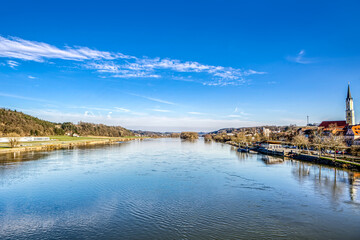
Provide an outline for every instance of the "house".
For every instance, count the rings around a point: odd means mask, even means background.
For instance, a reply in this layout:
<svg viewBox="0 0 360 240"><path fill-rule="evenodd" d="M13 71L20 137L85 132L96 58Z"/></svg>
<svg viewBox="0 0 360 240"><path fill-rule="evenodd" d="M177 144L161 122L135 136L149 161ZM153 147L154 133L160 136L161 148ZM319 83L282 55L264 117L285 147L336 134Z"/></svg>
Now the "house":
<svg viewBox="0 0 360 240"><path fill-rule="evenodd" d="M357 145L359 144L360 136L360 125L353 125L348 127L345 136L345 140L346 142L349 146L355 144L353 145Z"/></svg>
<svg viewBox="0 0 360 240"><path fill-rule="evenodd" d="M279 141L264 141L259 144L261 148L262 147L270 150L275 150L283 148L282 147L282 143Z"/></svg>
<svg viewBox="0 0 360 240"><path fill-rule="evenodd" d="M303 127L298 129L297 132L298 134L303 135L308 138L314 134L316 131L317 133L318 127L314 127L308 126L307 127Z"/></svg>
<svg viewBox="0 0 360 240"><path fill-rule="evenodd" d="M346 129L348 126L349 125L345 122L347 121L323 121L319 126L319 128L323 131L325 135L345 135L346 131Z"/></svg>
<svg viewBox="0 0 360 240"><path fill-rule="evenodd" d="M261 132L265 137L269 137L271 132L270 129L263 127L261 128Z"/></svg>
<svg viewBox="0 0 360 240"><path fill-rule="evenodd" d="M343 128L347 126L347 125L346 121L323 121L319 126L319 127L324 128L330 128L334 127Z"/></svg>

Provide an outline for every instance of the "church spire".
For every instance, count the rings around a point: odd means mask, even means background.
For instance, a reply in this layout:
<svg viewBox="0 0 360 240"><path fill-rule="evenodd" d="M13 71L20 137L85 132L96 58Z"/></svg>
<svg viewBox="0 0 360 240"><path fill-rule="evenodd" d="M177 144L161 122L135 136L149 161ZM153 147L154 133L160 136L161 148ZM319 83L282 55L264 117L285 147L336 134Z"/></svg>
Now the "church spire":
<svg viewBox="0 0 360 240"><path fill-rule="evenodd" d="M348 89L346 103L346 123L351 126L351 125L355 125L355 114L354 110L353 99L351 95L350 88L350 84L348 84Z"/></svg>
<svg viewBox="0 0 360 240"><path fill-rule="evenodd" d="M348 83L348 90L347 95L347 99L352 99L351 93L350 90L350 83Z"/></svg>

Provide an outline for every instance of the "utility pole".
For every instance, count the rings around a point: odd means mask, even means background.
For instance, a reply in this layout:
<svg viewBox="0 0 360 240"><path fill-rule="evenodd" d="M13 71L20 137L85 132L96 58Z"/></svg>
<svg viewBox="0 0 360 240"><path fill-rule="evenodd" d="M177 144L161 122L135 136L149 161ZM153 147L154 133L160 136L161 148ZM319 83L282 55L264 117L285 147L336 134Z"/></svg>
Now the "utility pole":
<svg viewBox="0 0 360 240"><path fill-rule="evenodd" d="M307 126L309 126L309 116L307 116Z"/></svg>

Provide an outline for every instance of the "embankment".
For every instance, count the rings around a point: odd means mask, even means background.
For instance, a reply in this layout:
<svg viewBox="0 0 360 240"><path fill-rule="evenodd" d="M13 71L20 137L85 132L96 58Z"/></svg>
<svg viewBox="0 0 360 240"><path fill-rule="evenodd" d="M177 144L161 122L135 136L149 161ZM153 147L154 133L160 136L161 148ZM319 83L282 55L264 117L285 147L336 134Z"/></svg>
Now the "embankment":
<svg viewBox="0 0 360 240"><path fill-rule="evenodd" d="M141 140L145 138L123 138L119 137L121 138L103 139L100 138L96 140L78 141L53 142L45 143L41 144L43 145L31 146L23 146L11 148L6 148L0 149L0 154L3 154L15 152L19 152L40 151L47 151L65 149L71 149L77 147L84 146L105 145L116 144L120 142L126 141L137 140Z"/></svg>

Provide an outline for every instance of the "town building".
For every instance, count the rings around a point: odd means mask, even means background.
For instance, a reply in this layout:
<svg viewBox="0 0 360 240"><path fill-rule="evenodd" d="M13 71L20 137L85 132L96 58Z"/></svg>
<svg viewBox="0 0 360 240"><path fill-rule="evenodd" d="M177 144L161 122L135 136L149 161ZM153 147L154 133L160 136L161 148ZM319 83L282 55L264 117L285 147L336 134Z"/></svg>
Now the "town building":
<svg viewBox="0 0 360 240"><path fill-rule="evenodd" d="M323 121L319 126L319 127L325 135L345 135L348 124L347 125L346 121Z"/></svg>
<svg viewBox="0 0 360 240"><path fill-rule="evenodd" d="M345 136L345 140L347 144L347 145L351 146L352 145L357 145L359 144L360 136L360 125L352 125L354 126L349 126L346 132Z"/></svg>
<svg viewBox="0 0 360 240"><path fill-rule="evenodd" d="M270 135L270 131L271 133L270 129L263 127L261 129L261 133L266 137L268 138Z"/></svg>

